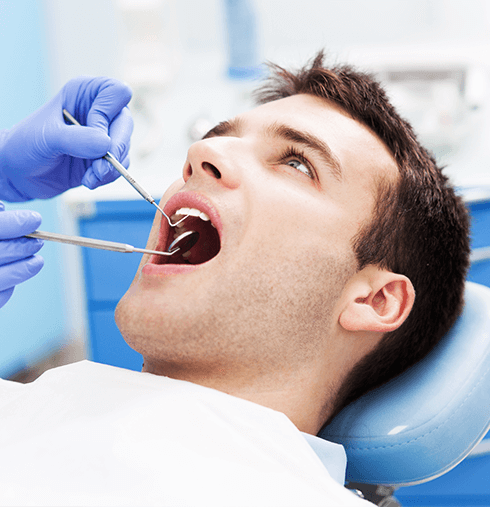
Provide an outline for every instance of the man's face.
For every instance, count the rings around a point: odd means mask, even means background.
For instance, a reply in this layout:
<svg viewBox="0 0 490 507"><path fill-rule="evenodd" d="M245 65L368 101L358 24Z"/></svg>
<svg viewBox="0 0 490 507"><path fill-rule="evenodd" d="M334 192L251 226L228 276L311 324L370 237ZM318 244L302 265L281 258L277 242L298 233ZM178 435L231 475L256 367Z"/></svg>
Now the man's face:
<svg viewBox="0 0 490 507"><path fill-rule="evenodd" d="M183 171L184 180L171 187L160 203L170 216L181 208L196 208L208 215L215 228L197 218L184 221L187 228L199 230L202 236L187 259L175 258L181 264L157 264L161 259L145 256L133 284L119 304L116 313L117 323L127 342L145 357L145 363L207 375L210 369L223 375L269 374L274 371L287 371L316 360L319 354L330 351L335 362L336 346L335 337L338 330L338 301L345 284L356 271L356 262L352 249L352 240L372 214L377 183L382 177L395 178L396 167L386 148L368 129L328 102L309 95L296 95L260 106L214 129L202 140L191 146ZM163 249L172 241L168 225L158 213L146 248ZM210 244L210 252L206 253L206 243Z"/></svg>

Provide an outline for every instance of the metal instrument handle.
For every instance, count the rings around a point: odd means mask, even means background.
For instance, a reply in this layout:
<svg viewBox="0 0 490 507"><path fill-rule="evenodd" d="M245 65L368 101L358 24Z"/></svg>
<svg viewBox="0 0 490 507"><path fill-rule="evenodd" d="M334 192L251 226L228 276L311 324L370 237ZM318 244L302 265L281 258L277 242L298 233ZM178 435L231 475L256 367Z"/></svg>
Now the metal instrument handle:
<svg viewBox="0 0 490 507"><path fill-rule="evenodd" d="M26 235L26 237L35 238L52 241L68 244L114 251L119 252L130 252L134 251L134 247L130 245L116 242L73 236L56 233L40 231L34 231L33 233Z"/></svg>

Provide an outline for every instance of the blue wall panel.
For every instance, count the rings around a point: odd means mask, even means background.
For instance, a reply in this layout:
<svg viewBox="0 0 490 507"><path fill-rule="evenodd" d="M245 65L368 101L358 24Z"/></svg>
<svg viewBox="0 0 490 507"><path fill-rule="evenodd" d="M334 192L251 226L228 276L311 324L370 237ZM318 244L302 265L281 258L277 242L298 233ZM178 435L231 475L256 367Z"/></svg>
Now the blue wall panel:
<svg viewBox="0 0 490 507"><path fill-rule="evenodd" d="M142 356L127 345L117 328L114 318L115 305L105 310L94 310L90 312L90 328L92 337L90 350L93 361L138 371L142 369L143 360Z"/></svg>
<svg viewBox="0 0 490 507"><path fill-rule="evenodd" d="M90 334L89 349L92 360L103 363L140 371L143 361L141 355L132 350L125 342L118 330L114 320L114 311L117 304L132 282L143 254L131 253L120 253L84 248L83 256L89 316ZM127 201L97 202L94 216L80 219L79 225L82 236L131 244L138 247L145 247L154 217L154 208L145 201Z"/></svg>

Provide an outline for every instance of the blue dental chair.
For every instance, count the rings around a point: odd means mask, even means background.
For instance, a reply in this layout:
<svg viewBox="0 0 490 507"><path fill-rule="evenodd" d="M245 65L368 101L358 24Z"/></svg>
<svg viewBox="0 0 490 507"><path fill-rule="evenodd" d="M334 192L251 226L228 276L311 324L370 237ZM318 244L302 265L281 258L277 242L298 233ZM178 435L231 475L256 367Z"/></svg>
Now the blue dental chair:
<svg viewBox="0 0 490 507"><path fill-rule="evenodd" d="M421 484L441 476L455 467L469 455L490 455L490 440L481 441L490 427L490 288L467 281L464 311L449 333L428 356L401 375L379 388L365 395L345 408L318 436L344 445L347 455L347 488L362 492L369 501L386 507L400 505L391 495L399 487ZM470 505L454 498L447 503L410 503L406 505ZM490 498L480 499L472 505L490 505Z"/></svg>

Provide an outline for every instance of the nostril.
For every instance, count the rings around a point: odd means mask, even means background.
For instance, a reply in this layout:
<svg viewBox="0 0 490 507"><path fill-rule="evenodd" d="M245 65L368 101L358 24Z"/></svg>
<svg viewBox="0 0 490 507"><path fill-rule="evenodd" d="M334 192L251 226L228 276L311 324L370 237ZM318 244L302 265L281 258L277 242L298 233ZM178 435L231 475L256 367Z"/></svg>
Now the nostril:
<svg viewBox="0 0 490 507"><path fill-rule="evenodd" d="M213 165L207 162L203 162L202 164L202 168L208 173L210 173L217 179L221 179L221 174L219 170Z"/></svg>

